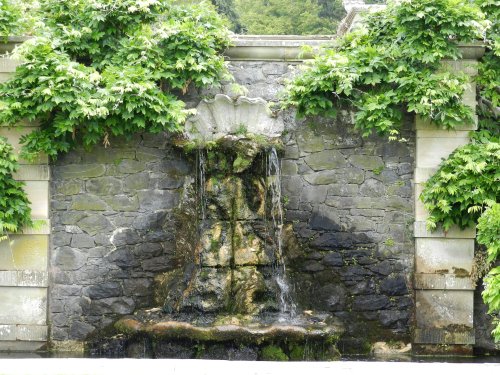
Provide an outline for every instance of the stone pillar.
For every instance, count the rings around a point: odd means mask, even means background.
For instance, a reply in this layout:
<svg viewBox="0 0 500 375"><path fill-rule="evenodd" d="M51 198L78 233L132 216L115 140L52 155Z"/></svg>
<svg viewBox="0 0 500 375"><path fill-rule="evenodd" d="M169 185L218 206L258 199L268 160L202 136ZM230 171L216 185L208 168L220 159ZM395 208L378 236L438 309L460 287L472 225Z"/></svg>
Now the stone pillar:
<svg viewBox="0 0 500 375"><path fill-rule="evenodd" d="M415 352L434 352L471 353L474 344L473 305L474 286L470 278L474 255L475 227L464 230L453 228L446 233L441 230L430 232L426 230L426 221L428 214L419 198L423 185L434 172L442 161L457 148L470 142L469 132L477 129L477 120L472 124L464 124L451 131L438 129L435 125L417 118L416 128L415 213L415 284L416 324L413 341ZM472 78L477 74L477 61L485 51L482 47L474 45L465 45L460 47L464 58L458 61L443 61L443 65L457 71L465 72L471 79L470 86L462 100L475 111L476 103L476 85Z"/></svg>
<svg viewBox="0 0 500 375"><path fill-rule="evenodd" d="M40 221L36 230L26 229L18 234L10 234L8 240L0 241L0 351L10 350L15 351L31 351L39 349L46 344L48 335L47 316L48 268L49 236L50 232L49 213L49 173L48 160L47 156L42 156L32 164L20 159L21 167L14 177L26 183L25 189L32 204L32 212L33 218ZM0 124L0 136L6 137L18 153L20 136L31 132L34 124L23 123L14 128L6 128ZM0 58L0 81L5 81L14 72L18 62L9 58Z"/></svg>

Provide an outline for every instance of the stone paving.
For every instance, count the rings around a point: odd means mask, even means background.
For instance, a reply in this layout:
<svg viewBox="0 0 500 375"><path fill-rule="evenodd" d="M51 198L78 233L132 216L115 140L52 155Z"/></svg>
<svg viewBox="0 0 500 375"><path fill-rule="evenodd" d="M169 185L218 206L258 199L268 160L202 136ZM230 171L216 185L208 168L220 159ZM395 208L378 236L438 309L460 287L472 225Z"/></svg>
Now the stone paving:
<svg viewBox="0 0 500 375"><path fill-rule="evenodd" d="M426 373L430 374L443 373L455 374L488 373L494 374L500 372L500 363L426 363L404 362L348 362L344 361L334 362L242 362L189 360L135 360L131 359L119 360L58 359L2 359L0 363L0 375L88 375L130 374L159 373L165 373L170 375L185 374L208 375L214 374L221 375L238 373L238 375L261 375L286 373L288 375L310 373L317 375L328 374L365 374L369 373L389 375L404 374L409 375Z"/></svg>

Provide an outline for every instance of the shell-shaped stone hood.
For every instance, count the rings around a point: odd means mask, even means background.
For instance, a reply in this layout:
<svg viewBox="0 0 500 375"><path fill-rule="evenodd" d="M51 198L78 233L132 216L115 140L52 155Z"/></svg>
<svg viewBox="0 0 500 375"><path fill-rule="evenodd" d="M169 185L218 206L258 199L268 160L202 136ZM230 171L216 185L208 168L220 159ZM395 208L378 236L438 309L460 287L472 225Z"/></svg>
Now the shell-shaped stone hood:
<svg viewBox="0 0 500 375"><path fill-rule="evenodd" d="M267 138L276 138L280 137L284 130L284 124L282 118L274 116L269 108L268 102L261 98L256 98L240 97L235 100L226 95L218 94L214 99L204 100L200 103L196 109L196 114L190 117L187 121L185 127L185 134L188 140L197 142L199 144L204 144L208 142L215 142L229 135L242 135L251 134L263 136Z"/></svg>

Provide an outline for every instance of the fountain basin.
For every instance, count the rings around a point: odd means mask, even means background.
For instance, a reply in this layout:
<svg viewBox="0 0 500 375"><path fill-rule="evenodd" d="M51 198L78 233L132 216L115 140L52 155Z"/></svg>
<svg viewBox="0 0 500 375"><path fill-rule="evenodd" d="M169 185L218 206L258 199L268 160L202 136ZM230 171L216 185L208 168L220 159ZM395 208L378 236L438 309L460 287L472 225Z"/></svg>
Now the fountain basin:
<svg viewBox="0 0 500 375"><path fill-rule="evenodd" d="M343 331L342 327L325 315L321 316L307 316L295 318L293 322L272 320L276 317L268 317L267 321L257 321L250 317L233 316L203 317L202 322L193 317L186 321L173 320L173 316L163 316L160 321L155 311L124 318L115 323L113 327L113 334L107 333L106 338L95 338L87 345L90 356L158 358L185 358L267 360L338 360L340 355L336 345Z"/></svg>

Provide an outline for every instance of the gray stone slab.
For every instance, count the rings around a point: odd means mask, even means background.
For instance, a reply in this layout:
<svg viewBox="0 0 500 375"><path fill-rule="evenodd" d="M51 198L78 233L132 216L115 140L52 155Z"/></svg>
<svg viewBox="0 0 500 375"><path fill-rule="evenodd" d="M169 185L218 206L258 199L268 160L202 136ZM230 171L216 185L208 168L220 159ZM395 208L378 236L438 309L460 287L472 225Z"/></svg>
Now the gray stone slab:
<svg viewBox="0 0 500 375"><path fill-rule="evenodd" d="M416 316L416 328L439 329L446 329L450 330L454 327L467 328L473 329L473 299L474 291L442 290L417 290L415 294Z"/></svg>
<svg viewBox="0 0 500 375"><path fill-rule="evenodd" d="M415 264L417 273L445 273L454 274L461 277L466 276L472 271L473 260L474 256L474 239L426 238L417 238L415 243L416 249L416 253Z"/></svg>
<svg viewBox="0 0 500 375"><path fill-rule="evenodd" d="M0 299L2 308L0 310L0 324L15 324L38 325L42 325L46 324L47 312L47 288L19 287L0 287Z"/></svg>

